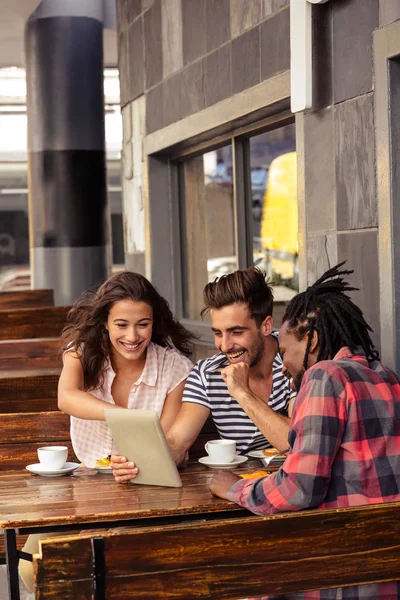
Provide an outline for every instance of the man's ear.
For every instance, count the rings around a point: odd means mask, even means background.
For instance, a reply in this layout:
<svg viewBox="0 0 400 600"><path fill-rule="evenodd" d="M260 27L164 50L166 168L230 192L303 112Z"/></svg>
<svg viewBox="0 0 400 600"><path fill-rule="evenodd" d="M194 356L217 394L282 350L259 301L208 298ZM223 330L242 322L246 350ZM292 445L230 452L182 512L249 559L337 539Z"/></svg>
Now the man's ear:
<svg viewBox="0 0 400 600"><path fill-rule="evenodd" d="M312 338L309 351L309 354L313 354L317 353L318 348L319 344L319 338L317 330L314 329Z"/></svg>
<svg viewBox="0 0 400 600"><path fill-rule="evenodd" d="M274 325L272 316L267 316L262 323L260 329L262 334L266 337L271 334Z"/></svg>

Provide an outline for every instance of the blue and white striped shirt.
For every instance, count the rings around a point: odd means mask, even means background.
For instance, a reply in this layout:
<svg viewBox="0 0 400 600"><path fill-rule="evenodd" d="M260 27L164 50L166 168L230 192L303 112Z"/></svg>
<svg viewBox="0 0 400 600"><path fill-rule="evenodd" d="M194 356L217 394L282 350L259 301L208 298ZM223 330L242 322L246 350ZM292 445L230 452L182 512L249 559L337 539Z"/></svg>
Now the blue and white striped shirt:
<svg viewBox="0 0 400 600"><path fill-rule="evenodd" d="M219 353L211 357L198 361L188 376L183 395L183 402L189 402L203 405L211 411L212 417L221 438L236 440L238 454L245 454L250 451L272 446L250 419L238 402L230 396L226 384L221 375L221 370L230 364L224 353ZM276 354L272 368L272 389L268 404L273 410L281 414L287 414L287 408L290 398L296 394L290 390L290 382L282 373L282 360L280 354Z"/></svg>

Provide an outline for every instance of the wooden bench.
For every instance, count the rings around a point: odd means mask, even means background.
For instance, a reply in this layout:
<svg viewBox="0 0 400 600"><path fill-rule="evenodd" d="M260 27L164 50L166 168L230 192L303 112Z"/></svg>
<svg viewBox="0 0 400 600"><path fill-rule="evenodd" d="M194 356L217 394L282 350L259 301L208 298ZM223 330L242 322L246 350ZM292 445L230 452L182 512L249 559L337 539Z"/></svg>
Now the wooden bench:
<svg viewBox="0 0 400 600"><path fill-rule="evenodd" d="M70 451L68 460L75 460L70 440L70 416L58 411L49 412L17 413L2 414L0 418L0 464L3 470L24 468L28 464L38 462L37 450L40 446L53 444L69 446Z"/></svg>
<svg viewBox="0 0 400 600"><path fill-rule="evenodd" d="M0 310L0 340L8 340L32 338L55 337L60 335L66 321L66 317L70 307L53 307L43 308L24 308L8 310Z"/></svg>
<svg viewBox="0 0 400 600"><path fill-rule="evenodd" d="M23 469L29 464L38 463L37 449L44 445L63 445L69 448L68 461L77 461L73 451L70 439L70 416L58 411L50 411L52 412L4 414L0 414L0 464L2 470L10 470ZM5 552L4 537L0 535L0 563L4 563ZM25 542L27 536L18 536L18 546L20 550Z"/></svg>
<svg viewBox="0 0 400 600"><path fill-rule="evenodd" d="M59 355L59 350L60 342L59 338L41 338L37 339L15 340L0 340L0 371L11 371L27 369L50 368L56 368L61 366L61 359Z"/></svg>
<svg viewBox="0 0 400 600"><path fill-rule="evenodd" d="M50 369L8 372L4 371L0 372L0 413L37 412L47 410L57 410L57 390L60 368L55 369Z"/></svg>
<svg viewBox="0 0 400 600"><path fill-rule="evenodd" d="M230 600L263 596L396 580L400 578L400 502L323 511L314 510L267 517L253 517L159 527L152 527L109 532L95 536L87 534L74 535L42 541L41 555L34 555L36 600L60 599L67 600L84 599L105 600L152 599L197 600L201 599Z"/></svg>
<svg viewBox="0 0 400 600"><path fill-rule="evenodd" d="M54 297L53 290L47 289L39 289L37 290L21 290L0 292L0 310L7 309L24 308L45 307L54 306Z"/></svg>

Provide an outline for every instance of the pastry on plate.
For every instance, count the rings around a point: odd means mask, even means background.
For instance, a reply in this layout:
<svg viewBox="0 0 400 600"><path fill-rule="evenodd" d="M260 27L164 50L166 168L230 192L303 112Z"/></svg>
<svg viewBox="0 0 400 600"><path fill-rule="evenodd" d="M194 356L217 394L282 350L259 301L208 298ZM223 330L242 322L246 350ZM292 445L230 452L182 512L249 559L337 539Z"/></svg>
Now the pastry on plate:
<svg viewBox="0 0 400 600"><path fill-rule="evenodd" d="M111 465L110 455L106 457L101 459L96 460L96 462L95 466L98 467L110 467Z"/></svg>
<svg viewBox="0 0 400 600"><path fill-rule="evenodd" d="M262 452L266 457L270 457L274 455L279 453L279 450L275 449L277 448L270 447L272 448L266 448L262 450Z"/></svg>

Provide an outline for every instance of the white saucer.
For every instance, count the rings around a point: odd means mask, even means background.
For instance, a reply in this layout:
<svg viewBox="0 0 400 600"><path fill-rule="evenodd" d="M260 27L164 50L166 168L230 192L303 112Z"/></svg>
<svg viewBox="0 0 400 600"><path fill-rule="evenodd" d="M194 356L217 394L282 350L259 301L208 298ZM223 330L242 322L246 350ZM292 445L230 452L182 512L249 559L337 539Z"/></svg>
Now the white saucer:
<svg viewBox="0 0 400 600"><path fill-rule="evenodd" d="M236 455L234 460L229 463L221 463L215 462L208 456L203 457L199 459L199 463L203 464L212 469L233 469L237 467L248 460L247 456Z"/></svg>
<svg viewBox="0 0 400 600"><path fill-rule="evenodd" d="M99 473L106 474L112 474L113 472L112 468L108 466L99 467L101 466L96 466L95 468Z"/></svg>
<svg viewBox="0 0 400 600"><path fill-rule="evenodd" d="M46 477L51 477L62 476L67 474L77 469L80 465L79 463L71 462L66 462L62 469L56 469L52 470L39 463L26 466L27 470L34 474Z"/></svg>

